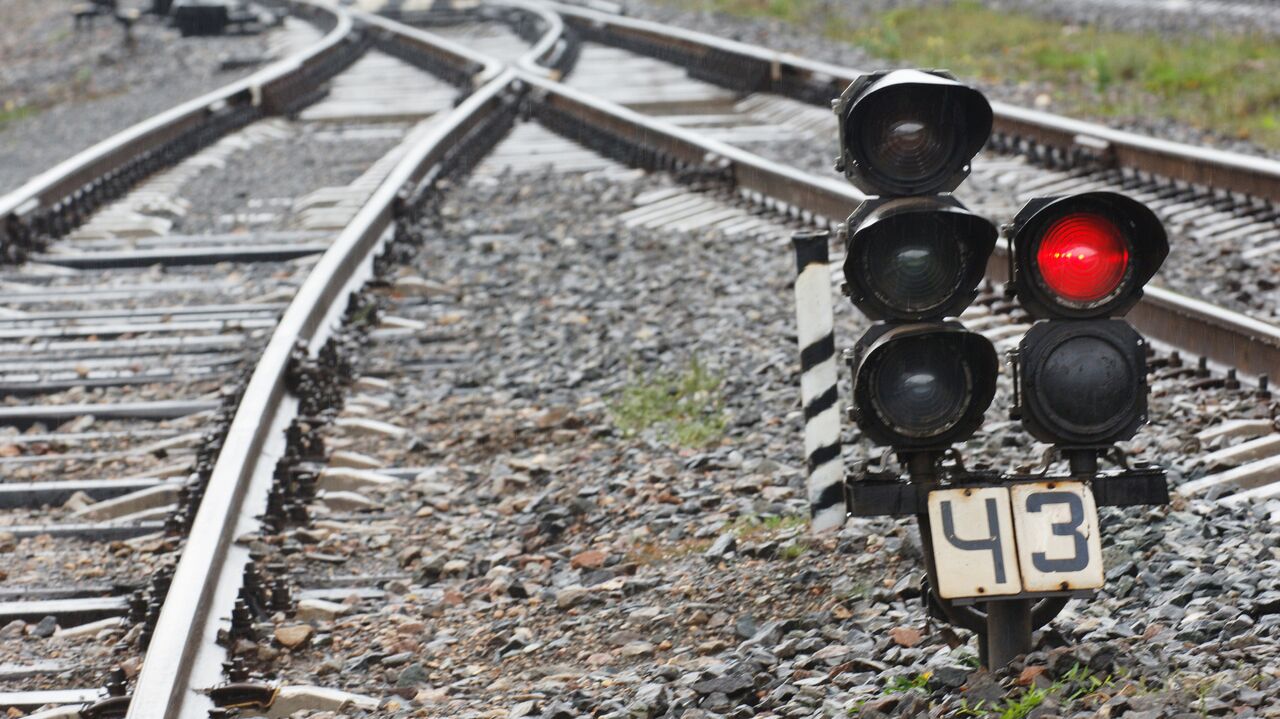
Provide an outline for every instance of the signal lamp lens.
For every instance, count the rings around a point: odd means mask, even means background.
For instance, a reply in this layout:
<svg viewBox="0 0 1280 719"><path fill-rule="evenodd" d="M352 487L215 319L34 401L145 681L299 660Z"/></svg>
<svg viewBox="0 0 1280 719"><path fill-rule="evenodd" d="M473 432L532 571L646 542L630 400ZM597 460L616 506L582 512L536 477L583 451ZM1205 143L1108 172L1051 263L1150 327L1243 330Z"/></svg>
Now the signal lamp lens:
<svg viewBox="0 0 1280 719"><path fill-rule="evenodd" d="M1033 198L1020 210L1012 225L1013 281L1019 301L1032 316L1041 319L1090 319L1120 316L1141 299L1145 284L1154 276L1168 254L1169 244L1163 225L1151 209L1124 195L1111 192L1089 192L1069 196Z"/></svg>
<svg viewBox="0 0 1280 719"><path fill-rule="evenodd" d="M1127 405L1131 404L1136 380L1119 348L1097 337L1081 336L1062 343L1048 352L1041 367L1043 376L1052 380L1042 384L1041 393L1049 410L1069 425L1079 428L1094 428L1118 416Z"/></svg>
<svg viewBox="0 0 1280 719"><path fill-rule="evenodd" d="M995 243L997 231L990 222L955 205L928 198L870 199L850 218L850 228L844 272L851 299L871 319L925 320L958 315L973 298Z"/></svg>
<svg viewBox="0 0 1280 719"><path fill-rule="evenodd" d="M874 265L867 268L869 284L877 297L887 304L912 314L928 313L944 303L957 291L964 267L959 245L950 238L936 235L919 235L896 238L887 233L878 233L867 248L865 256Z"/></svg>
<svg viewBox="0 0 1280 719"><path fill-rule="evenodd" d="M860 340L855 354L859 359L854 374L854 408L858 423L867 437L877 444L902 449L944 448L971 435L980 425L994 395L998 363L993 345L981 335L968 332L955 321L942 324L877 324Z"/></svg>
<svg viewBox="0 0 1280 719"><path fill-rule="evenodd" d="M934 437L955 426L963 416L972 386L968 367L932 344L926 335L900 341L888 348L877 368L870 376L872 400L879 414L892 428L906 436L920 438Z"/></svg>
<svg viewBox="0 0 1280 719"><path fill-rule="evenodd" d="M934 110L934 115L942 114L932 108L924 108L900 101L891 104L887 101L872 107L864 121L860 134L870 171L875 174L893 178L899 183L910 184L926 182L938 175L947 172L956 149L956 138L963 133L962 118L955 118L960 124L945 127L945 131L940 132L939 123L945 117L928 117L920 111Z"/></svg>
<svg viewBox="0 0 1280 719"><path fill-rule="evenodd" d="M1102 446L1131 438L1145 419L1146 409L1145 353L1142 338L1124 320L1094 320L1089 321L1037 323L1025 336L1019 350L1019 371L1022 390L1022 418L1029 432L1041 441L1070 446Z"/></svg>
<svg viewBox="0 0 1280 719"><path fill-rule="evenodd" d="M1113 222L1100 215L1088 213L1067 215L1053 223L1047 230L1037 252L1037 265L1047 288L1067 301L1078 303L1092 303L1107 298L1121 286L1129 265L1129 250L1123 234Z"/></svg>
<svg viewBox="0 0 1280 719"><path fill-rule="evenodd" d="M940 74L912 69L864 75L848 87L837 104L844 173L862 191L878 196L922 195L953 190L969 173L969 161L983 147L990 133L993 118L990 106L981 93Z"/></svg>

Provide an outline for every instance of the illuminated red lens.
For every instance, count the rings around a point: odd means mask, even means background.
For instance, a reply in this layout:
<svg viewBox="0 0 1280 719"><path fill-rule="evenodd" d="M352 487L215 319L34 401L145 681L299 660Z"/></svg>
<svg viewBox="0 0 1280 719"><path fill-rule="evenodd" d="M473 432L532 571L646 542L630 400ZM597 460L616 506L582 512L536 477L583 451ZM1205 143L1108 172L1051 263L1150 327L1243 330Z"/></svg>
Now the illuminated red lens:
<svg viewBox="0 0 1280 719"><path fill-rule="evenodd" d="M1069 215L1055 221L1044 235L1038 249L1036 259L1040 273L1049 290L1068 302L1085 303L1098 301L1113 293L1122 282L1128 265L1129 251L1123 235L1115 224L1106 218L1095 214L1082 213Z"/></svg>

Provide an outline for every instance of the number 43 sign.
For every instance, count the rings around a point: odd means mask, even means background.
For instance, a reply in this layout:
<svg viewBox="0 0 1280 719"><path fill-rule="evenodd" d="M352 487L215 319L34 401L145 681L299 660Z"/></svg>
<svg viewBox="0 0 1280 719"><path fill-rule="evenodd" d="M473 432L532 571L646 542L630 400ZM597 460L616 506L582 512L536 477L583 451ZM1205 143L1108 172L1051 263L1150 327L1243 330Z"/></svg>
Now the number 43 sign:
<svg viewBox="0 0 1280 719"><path fill-rule="evenodd" d="M1072 591L1102 587L1104 580L1097 512L1092 492L1085 483L1057 481L930 491L928 507L939 594L944 599L992 597L1028 593Z"/></svg>

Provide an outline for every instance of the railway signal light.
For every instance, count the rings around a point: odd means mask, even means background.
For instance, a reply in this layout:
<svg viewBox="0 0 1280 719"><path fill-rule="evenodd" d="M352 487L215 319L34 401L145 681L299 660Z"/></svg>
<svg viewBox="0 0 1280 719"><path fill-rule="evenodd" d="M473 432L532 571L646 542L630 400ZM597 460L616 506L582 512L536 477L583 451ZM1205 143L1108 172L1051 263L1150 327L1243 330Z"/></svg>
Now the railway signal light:
<svg viewBox="0 0 1280 719"><path fill-rule="evenodd" d="M854 375L853 418L869 439L903 453L940 452L977 430L993 397L998 364L992 343L951 320L973 301L998 234L992 223L967 211L958 201L946 194L967 177L972 157L984 145L991 128L992 112L983 95L940 72L903 70L868 74L852 83L834 105L839 121L841 155L836 164L852 183L874 196L863 202L847 220L843 288L855 306L872 320L882 320L859 341L850 360Z"/></svg>
<svg viewBox="0 0 1280 719"><path fill-rule="evenodd" d="M871 195L919 195L952 191L968 176L972 157L983 147L991 131L993 116L990 105L980 92L959 83L942 71L900 70L867 74L854 81L837 101L841 154L836 167L858 188Z"/></svg>
<svg viewBox="0 0 1280 719"><path fill-rule="evenodd" d="M900 199L875 199L863 203L850 219L848 249L844 264L844 273L851 301L869 318L915 321L956 316L974 299L996 240L997 230L989 221L968 212L955 202L945 202L931 198L904 198Z"/></svg>
<svg viewBox="0 0 1280 719"><path fill-rule="evenodd" d="M907 483L898 471L858 472L845 479L846 505L854 515L917 515L928 574L927 605L955 624L983 634L981 653L986 666L1000 666L1031 649L1031 630L1052 620L1071 597L1102 586L1105 579L1096 506L1159 503L1167 497L1162 471L1142 466L1098 478L1098 452L1133 435L1147 417L1146 344L1120 316L1135 304L1170 250L1162 224L1148 208L1120 194L1102 192L1032 199L1011 223L1011 281L1027 311L1040 321L1027 332L1016 355L1015 400L1029 433L1062 449L1070 474L1059 477L1012 475L982 468L967 471L958 452L943 462L952 446L976 433L994 396L999 365L993 344L954 320L974 300L998 233L988 221L970 213L949 194L963 181L992 127L992 110L981 94L940 72L879 72L857 79L835 103L842 149L836 168L869 196L850 216L845 229L844 290L855 306L875 322L847 356L853 372L852 417L870 442L895 449L906 468ZM832 389L804 407L829 408Z"/></svg>
<svg viewBox="0 0 1280 719"><path fill-rule="evenodd" d="M926 324L878 325L860 340L855 350L854 393L854 417L868 438L877 444L891 446L900 451L944 450L955 442L967 438L978 428L994 395L998 361L992 344L980 335L966 331L958 323Z"/></svg>
<svg viewBox="0 0 1280 719"><path fill-rule="evenodd" d="M1148 207L1128 197L1114 192L1092 192L1069 196L1036 198L1026 203L1013 222L1013 275L1017 295L1029 314L1040 319L1081 319L1120 316L1141 298L1143 287L1155 274L1169 252L1168 238L1160 221Z"/></svg>
<svg viewBox="0 0 1280 719"><path fill-rule="evenodd" d="M1146 346L1143 338L1118 316L1133 307L1169 252L1168 238L1157 216L1148 207L1118 193L1094 192L1070 196L1032 199L1019 213L1012 224L1014 285L1019 299L1030 314L1041 319L1024 337L1018 351L1018 409L1026 429L1037 439L1063 447L1099 449L1132 438L1147 417Z"/></svg>

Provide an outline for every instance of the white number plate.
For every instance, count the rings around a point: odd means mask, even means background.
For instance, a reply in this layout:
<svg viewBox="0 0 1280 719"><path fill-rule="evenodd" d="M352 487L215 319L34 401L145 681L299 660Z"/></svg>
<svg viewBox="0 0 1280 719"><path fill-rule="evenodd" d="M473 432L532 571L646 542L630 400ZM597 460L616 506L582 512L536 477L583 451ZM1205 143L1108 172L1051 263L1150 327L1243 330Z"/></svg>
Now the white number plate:
<svg viewBox="0 0 1280 719"><path fill-rule="evenodd" d="M938 578L940 596L946 598L1018 594L1022 588L1018 571L1008 490L1002 487L987 487L937 491L929 493L928 501L934 556Z"/></svg>
<svg viewBox="0 0 1280 719"><path fill-rule="evenodd" d="M1081 482L1052 482L1017 484L1007 487L978 487L930 492L928 502L934 557L938 575L938 593L943 598L976 598L1034 592L1092 589L1103 586L1104 577L1096 507L1090 488Z"/></svg>

